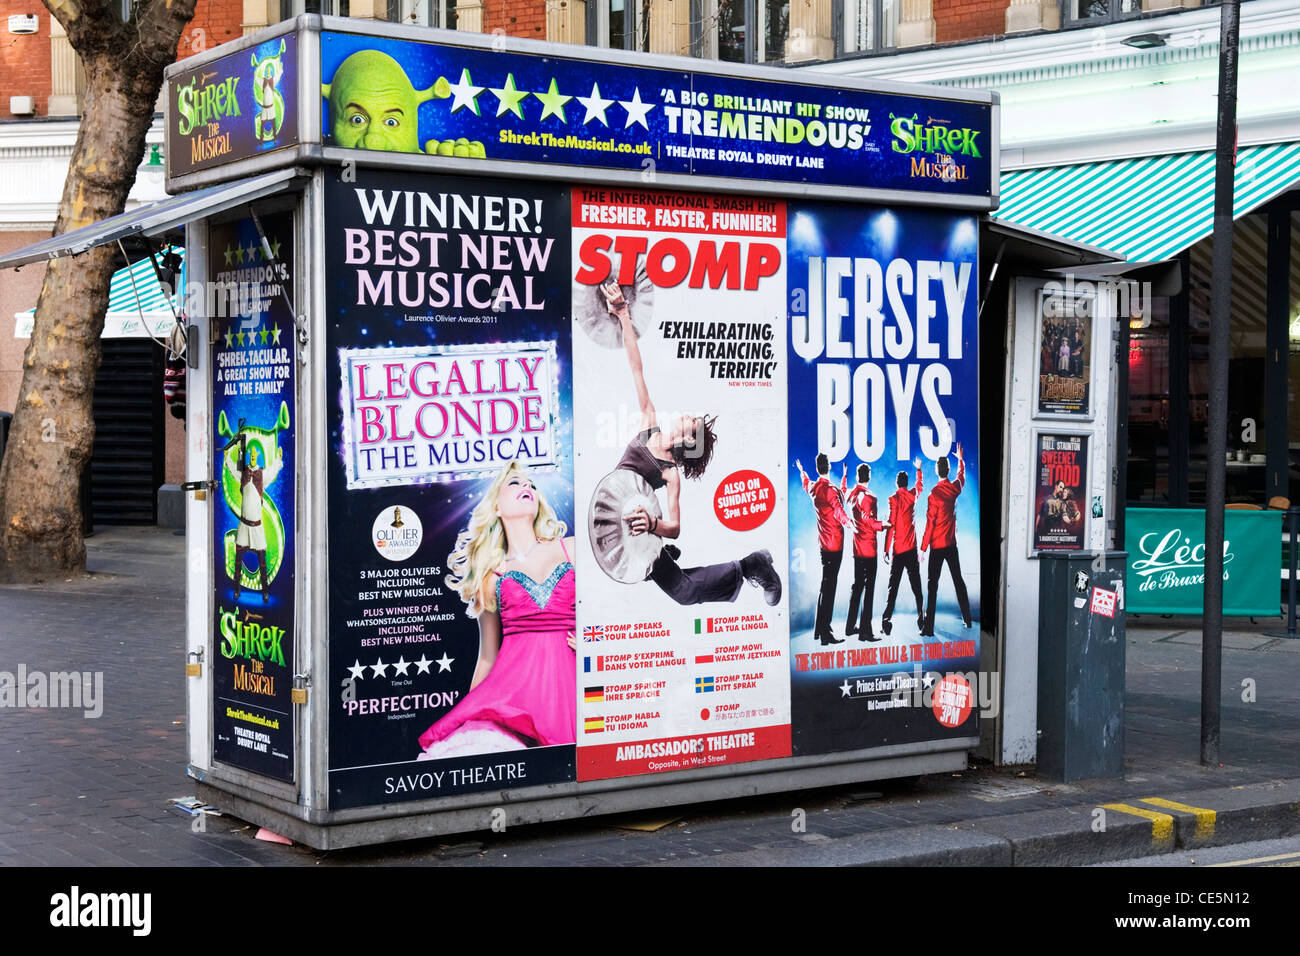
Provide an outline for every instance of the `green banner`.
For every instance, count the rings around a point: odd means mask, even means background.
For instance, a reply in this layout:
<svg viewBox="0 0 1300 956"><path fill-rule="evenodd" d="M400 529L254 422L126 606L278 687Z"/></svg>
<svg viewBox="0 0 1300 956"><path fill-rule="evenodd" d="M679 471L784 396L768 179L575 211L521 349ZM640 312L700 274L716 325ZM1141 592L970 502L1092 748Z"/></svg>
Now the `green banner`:
<svg viewBox="0 0 1300 956"><path fill-rule="evenodd" d="M1129 555L1126 585L1126 610L1131 613L1199 614L1203 612L1205 509L1129 509L1126 513L1126 547ZM1281 530L1283 513L1278 511L1228 511L1225 517L1223 614L1277 616L1280 609Z"/></svg>

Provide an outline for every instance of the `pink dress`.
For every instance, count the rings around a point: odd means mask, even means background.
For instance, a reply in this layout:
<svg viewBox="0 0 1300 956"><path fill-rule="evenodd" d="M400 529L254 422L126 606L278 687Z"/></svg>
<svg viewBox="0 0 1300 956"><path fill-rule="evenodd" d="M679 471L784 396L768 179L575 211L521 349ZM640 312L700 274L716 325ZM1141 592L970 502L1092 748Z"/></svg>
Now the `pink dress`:
<svg viewBox="0 0 1300 956"><path fill-rule="evenodd" d="M513 569L497 577L497 601L502 627L501 648L488 676L420 737L423 760L570 743L576 741L576 660L567 640L575 627L576 574L569 560L561 562L544 582L537 582L524 573Z"/></svg>

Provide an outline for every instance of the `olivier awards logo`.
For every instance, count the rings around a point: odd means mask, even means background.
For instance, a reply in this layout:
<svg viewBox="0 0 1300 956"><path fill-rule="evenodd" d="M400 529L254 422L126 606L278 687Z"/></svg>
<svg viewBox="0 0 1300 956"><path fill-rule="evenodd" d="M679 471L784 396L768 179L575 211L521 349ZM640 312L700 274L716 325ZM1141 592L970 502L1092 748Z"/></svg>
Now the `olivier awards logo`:
<svg viewBox="0 0 1300 956"><path fill-rule="evenodd" d="M413 509L394 506L383 509L377 516L372 524L371 541L377 552L385 559L392 562L401 562L413 555L422 543L422 523Z"/></svg>

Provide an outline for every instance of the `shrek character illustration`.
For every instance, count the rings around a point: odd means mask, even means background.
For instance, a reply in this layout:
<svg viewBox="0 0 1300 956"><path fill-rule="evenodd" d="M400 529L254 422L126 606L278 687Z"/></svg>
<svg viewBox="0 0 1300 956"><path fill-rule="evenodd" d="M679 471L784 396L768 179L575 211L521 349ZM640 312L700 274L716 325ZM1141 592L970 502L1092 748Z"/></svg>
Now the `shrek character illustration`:
<svg viewBox="0 0 1300 956"><path fill-rule="evenodd" d="M363 50L352 54L339 65L330 83L322 84L322 94L329 103L329 123L333 144L340 147L402 152L420 152L445 156L485 158L483 143L465 139L427 140L421 150L418 127L418 112L420 104L435 99L447 99L450 95L450 83L440 76L430 88L416 90L400 64L390 56L377 50Z"/></svg>
<svg viewBox="0 0 1300 956"><path fill-rule="evenodd" d="M253 95L258 108L254 118L254 134L256 139L265 144L273 142L278 135L284 120L284 100L278 88L283 74L282 57L285 51L285 41L281 39L277 52L259 59L256 50L251 57L253 72Z"/></svg>
<svg viewBox="0 0 1300 956"><path fill-rule="evenodd" d="M269 600L268 586L280 568L285 544L285 533L283 520L275 504L268 495L268 490L278 476L283 465L283 452L278 446L277 433L290 427L287 403L282 402L277 420L271 429L248 426L242 418L233 430L223 410L219 416L218 435L229 439L224 448L221 484L223 500L240 521L237 527L224 535L226 573L234 582L236 599L244 587L261 591L264 604ZM256 568L252 571L245 567L244 558L250 551L256 560Z"/></svg>

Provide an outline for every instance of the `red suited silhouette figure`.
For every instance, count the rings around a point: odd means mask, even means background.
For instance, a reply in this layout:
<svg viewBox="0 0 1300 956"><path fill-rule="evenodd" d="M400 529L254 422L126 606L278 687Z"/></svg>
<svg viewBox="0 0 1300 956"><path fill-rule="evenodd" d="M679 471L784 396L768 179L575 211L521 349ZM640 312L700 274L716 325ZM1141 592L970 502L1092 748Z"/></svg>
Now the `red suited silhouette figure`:
<svg viewBox="0 0 1300 956"><path fill-rule="evenodd" d="M814 635L823 645L843 643L842 639L836 638L831 627L837 579L843 556L844 531L849 522L843 506L843 495L847 487L847 468L845 464L839 488L829 480L829 456L820 452L816 458L818 478L814 481L809 478L798 459L795 463L800 473L802 486L811 498L816 513L822 566L822 579L817 603Z"/></svg>
<svg viewBox="0 0 1300 956"><path fill-rule="evenodd" d="M892 630L892 618L902 573L906 570L915 600L918 618L918 629L924 626L922 599L914 518L915 503L923 488L923 480L919 458L913 462L916 469L916 482L912 489L907 488L907 472L898 472L896 481L898 489L890 498L889 527L886 533L885 560L892 563L886 607L882 619L882 629L887 636Z"/></svg>
<svg viewBox="0 0 1300 956"><path fill-rule="evenodd" d="M955 511L956 501L964 486L965 472L962 446L957 444L958 471L955 480L948 480L949 464L946 456L939 458L935 464L939 482L929 495L925 530L921 545L921 551L929 551L927 583L927 601L922 636L933 636L938 585L944 564L948 565L952 576L958 604L965 626L969 628L972 622L968 594L961 572L957 544Z"/></svg>
<svg viewBox="0 0 1300 956"><path fill-rule="evenodd" d="M877 519L877 498L869 492L867 484L870 479L870 465L861 462L857 469L857 483L847 494L852 518L854 576L845 631L847 635L858 634L860 642L878 640L874 635L872 625L875 583L877 574L877 534L888 526ZM857 613L860 605L862 610L860 620Z"/></svg>

